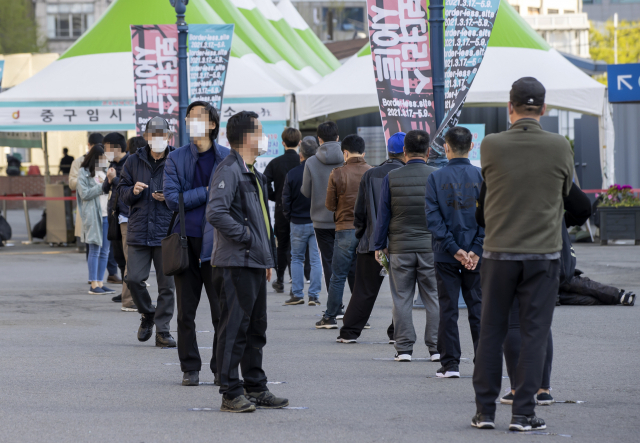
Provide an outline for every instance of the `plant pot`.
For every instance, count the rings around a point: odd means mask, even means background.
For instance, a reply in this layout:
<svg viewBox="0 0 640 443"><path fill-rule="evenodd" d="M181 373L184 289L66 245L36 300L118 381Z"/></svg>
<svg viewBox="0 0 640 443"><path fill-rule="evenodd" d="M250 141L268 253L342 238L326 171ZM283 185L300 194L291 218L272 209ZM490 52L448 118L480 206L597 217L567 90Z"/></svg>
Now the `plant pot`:
<svg viewBox="0 0 640 443"><path fill-rule="evenodd" d="M608 240L634 240L636 245L640 244L640 206L628 207L616 207L598 206L598 211L600 219L600 237L601 245L607 245Z"/></svg>

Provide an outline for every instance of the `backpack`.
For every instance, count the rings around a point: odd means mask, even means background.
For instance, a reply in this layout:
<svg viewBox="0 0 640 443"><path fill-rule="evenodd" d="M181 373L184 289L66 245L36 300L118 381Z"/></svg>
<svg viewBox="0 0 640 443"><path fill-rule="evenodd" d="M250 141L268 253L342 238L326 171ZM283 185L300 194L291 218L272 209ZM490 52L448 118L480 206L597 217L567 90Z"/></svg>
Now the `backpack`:
<svg viewBox="0 0 640 443"><path fill-rule="evenodd" d="M46 235L47 230L46 229L46 210L47 209L43 210L43 214L41 219L32 229L31 234L33 238L39 238L43 239Z"/></svg>
<svg viewBox="0 0 640 443"><path fill-rule="evenodd" d="M4 217L0 215L0 246L2 241L6 241L11 239L12 235L12 231L11 227Z"/></svg>

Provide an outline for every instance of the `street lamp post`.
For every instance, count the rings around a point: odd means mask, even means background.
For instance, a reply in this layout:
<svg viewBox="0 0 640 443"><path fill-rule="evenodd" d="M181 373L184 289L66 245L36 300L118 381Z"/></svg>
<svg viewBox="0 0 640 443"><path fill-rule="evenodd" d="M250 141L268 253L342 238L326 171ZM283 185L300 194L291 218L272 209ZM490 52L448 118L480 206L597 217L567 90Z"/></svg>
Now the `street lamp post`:
<svg viewBox="0 0 640 443"><path fill-rule="evenodd" d="M180 146L186 145L188 141L185 124L186 112L189 103L188 86L187 55L187 46L188 26L185 20L186 7L189 0L170 0L171 5L175 8L177 20L178 37L179 83L179 120L178 124L179 130L179 142Z"/></svg>
<svg viewBox="0 0 640 443"><path fill-rule="evenodd" d="M436 128L440 126L445 116L444 113L445 109L444 74L445 70L444 63L444 19L443 14L444 8L444 4L443 0L430 0L429 5L430 43L432 70L433 87L434 97L434 105L436 124Z"/></svg>

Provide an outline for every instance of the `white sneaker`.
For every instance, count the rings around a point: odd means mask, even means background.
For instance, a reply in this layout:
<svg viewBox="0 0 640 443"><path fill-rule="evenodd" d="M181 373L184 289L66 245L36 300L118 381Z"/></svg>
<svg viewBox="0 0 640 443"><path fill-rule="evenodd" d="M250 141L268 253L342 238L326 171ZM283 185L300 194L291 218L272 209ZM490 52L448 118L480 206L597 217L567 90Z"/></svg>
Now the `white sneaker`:
<svg viewBox="0 0 640 443"><path fill-rule="evenodd" d="M356 339L347 339L340 337L339 336L336 340L336 342L340 343L344 343L348 344L357 343Z"/></svg>
<svg viewBox="0 0 640 443"><path fill-rule="evenodd" d="M438 353L430 355L430 358L432 362L440 362L440 358L441 358L439 353Z"/></svg>
<svg viewBox="0 0 640 443"><path fill-rule="evenodd" d="M138 310L137 308L123 307L125 306L121 307L121 311L128 312L138 312Z"/></svg>
<svg viewBox="0 0 640 443"><path fill-rule="evenodd" d="M396 353L394 360L400 362L411 362L411 360L412 356L409 354L400 354Z"/></svg>
<svg viewBox="0 0 640 443"><path fill-rule="evenodd" d="M388 343L390 344L394 344L397 342L393 339L389 339Z"/></svg>

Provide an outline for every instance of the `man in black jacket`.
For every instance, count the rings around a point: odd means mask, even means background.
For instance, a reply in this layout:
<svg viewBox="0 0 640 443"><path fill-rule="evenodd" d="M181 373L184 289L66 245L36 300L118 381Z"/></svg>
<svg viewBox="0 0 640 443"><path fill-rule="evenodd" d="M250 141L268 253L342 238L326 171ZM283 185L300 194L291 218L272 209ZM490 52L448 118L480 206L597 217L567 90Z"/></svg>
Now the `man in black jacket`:
<svg viewBox="0 0 640 443"><path fill-rule="evenodd" d="M268 139L262 134L262 126L255 112L243 111L229 118L227 125L227 138L232 149L215 171L210 187L206 218L214 228L213 250L210 264L215 267L213 279L220 301L220 317L216 355L220 382L220 392L223 396L221 410L227 412L253 412L257 407L268 408L281 408L288 405L288 400L276 397L267 389L267 377L262 367L263 349L266 343L267 316L266 283L271 280L272 269L275 265L275 242L268 213L267 184L266 178L254 168L255 158L267 151ZM242 369L243 381L239 377L238 366Z"/></svg>
<svg viewBox="0 0 640 443"><path fill-rule="evenodd" d="M310 274L310 286L308 292L308 306L319 306L319 293L321 289L322 268L312 221L310 217L311 200L301 193L301 188L306 160L316 154L318 146L314 139L305 139L300 144L300 154L301 164L289 171L286 175L282 195L282 208L285 219L290 222L292 264L292 294L290 299L284 303L288 305L304 304L304 273L305 251L308 252L309 261L311 266Z"/></svg>
<svg viewBox="0 0 640 443"><path fill-rule="evenodd" d="M375 258L374 236L382 181L390 171L404 166L404 153L403 149L405 133L399 132L390 137L387 146L389 159L380 165L365 172L360 183L354 213L355 236L360 240L357 250L356 266L354 290L343 319L343 324L336 342L341 343L355 343L363 329L367 327L367 322L370 316L384 278L381 274L382 267ZM388 337L393 342L393 333Z"/></svg>
<svg viewBox="0 0 640 443"><path fill-rule="evenodd" d="M168 145L170 134L169 123L161 117L154 117L147 124L144 136L148 144L129 157L123 168L117 190L123 202L130 208L127 229L128 255L126 281L134 302L142 316L138 336L139 341L147 341L152 336L154 323L156 327L156 346L165 347L175 347L176 343L169 331L169 324L174 312L174 279L163 274L161 241L167 234L172 217L172 212L165 203L163 193L163 175L166 156L174 149ZM146 284L152 262L155 268L158 287L157 307L153 306Z"/></svg>
<svg viewBox="0 0 640 443"><path fill-rule="evenodd" d="M300 165L300 159L297 150L301 140L301 134L299 130L291 127L286 127L282 133L282 143L285 149L284 154L272 160L265 169L264 174L267 180L268 186L268 198L275 203L275 235L277 239L277 277L271 286L279 293L284 292L284 285L283 281L286 268L290 265L291 261L290 228L289 223L283 214L282 201L282 193L286 175L292 169Z"/></svg>
<svg viewBox="0 0 640 443"><path fill-rule="evenodd" d="M107 179L103 182L102 186L104 194L109 194L108 206L109 224L113 223L117 223L117 230L120 232L121 240L112 239L112 249L114 257L120 268L123 279L122 288L122 294L112 299L116 302L121 302L121 310L127 312L137 312L137 308L125 281L126 267L126 263L128 252L128 247L126 240L127 225L129 213L129 207L119 197L119 192L116 190L120 181L121 172L125 163L129 157L126 140L122 134L115 132L104 137L103 143L105 151L105 155L111 162L106 175Z"/></svg>

